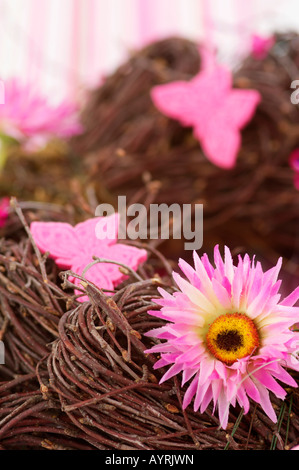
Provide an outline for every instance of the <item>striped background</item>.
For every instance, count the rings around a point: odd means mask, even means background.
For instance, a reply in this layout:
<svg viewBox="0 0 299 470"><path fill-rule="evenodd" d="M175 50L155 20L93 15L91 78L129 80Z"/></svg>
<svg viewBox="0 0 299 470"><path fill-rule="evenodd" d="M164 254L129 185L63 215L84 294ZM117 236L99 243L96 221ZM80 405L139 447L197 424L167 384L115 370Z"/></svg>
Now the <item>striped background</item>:
<svg viewBox="0 0 299 470"><path fill-rule="evenodd" d="M4 80L11 76L18 76L35 82L36 86L55 101L67 96L76 94L87 86L92 86L98 83L105 74L110 72L122 61L126 58L129 52L153 40L172 34L179 34L197 41L206 40L218 47L220 59L232 64L247 50L251 32L268 33L275 29L294 28L299 29L299 0L101 0L0 0L0 78Z"/></svg>

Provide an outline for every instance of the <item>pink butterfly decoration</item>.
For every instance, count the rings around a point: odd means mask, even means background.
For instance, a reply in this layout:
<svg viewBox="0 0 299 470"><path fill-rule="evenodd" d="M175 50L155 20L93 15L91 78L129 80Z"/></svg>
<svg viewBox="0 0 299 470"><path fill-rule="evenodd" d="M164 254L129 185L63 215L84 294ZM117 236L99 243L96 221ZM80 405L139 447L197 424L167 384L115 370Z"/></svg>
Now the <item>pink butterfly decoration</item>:
<svg viewBox="0 0 299 470"><path fill-rule="evenodd" d="M9 213L9 205L10 205L8 197L5 197L0 200L0 228L4 227L6 223L7 218Z"/></svg>
<svg viewBox="0 0 299 470"><path fill-rule="evenodd" d="M92 257L94 256L118 262L124 264L134 270L138 269L139 264L143 262L147 259L147 251L123 244L117 243L117 239L119 223L119 214L114 214L107 217L97 217L90 219L78 224L74 227L67 223L55 222L32 222L30 229L36 244L42 253L49 252L49 256L54 259L57 265L63 270L69 269L77 274L81 275L88 264L93 261ZM105 263L97 263L87 270L85 278L94 283L97 287L109 290L113 290L126 276L119 271L119 266L115 264ZM71 277L68 279L76 285L80 285L81 280ZM88 296L83 296L78 299L82 302L88 300ZM81 294L76 289L75 294Z"/></svg>
<svg viewBox="0 0 299 470"><path fill-rule="evenodd" d="M294 185L297 190L299 190L299 148L296 148L291 154L289 159L289 163L291 167L294 171L295 172L294 179Z"/></svg>
<svg viewBox="0 0 299 470"><path fill-rule="evenodd" d="M154 87L151 91L151 97L154 104L162 113L171 118L177 120L184 126L193 127L194 135L200 142L206 157L213 163L222 168L229 169L234 167L241 144L240 130L250 121L261 98L259 92L251 90L232 89L232 73L225 67L219 65L207 58L206 54L202 71L189 81L178 81Z"/></svg>
<svg viewBox="0 0 299 470"><path fill-rule="evenodd" d="M274 44L275 43L275 39L273 36L269 37L263 37L259 35L255 34L253 34L251 38L251 51L253 56L258 60L263 60L267 55L269 51Z"/></svg>

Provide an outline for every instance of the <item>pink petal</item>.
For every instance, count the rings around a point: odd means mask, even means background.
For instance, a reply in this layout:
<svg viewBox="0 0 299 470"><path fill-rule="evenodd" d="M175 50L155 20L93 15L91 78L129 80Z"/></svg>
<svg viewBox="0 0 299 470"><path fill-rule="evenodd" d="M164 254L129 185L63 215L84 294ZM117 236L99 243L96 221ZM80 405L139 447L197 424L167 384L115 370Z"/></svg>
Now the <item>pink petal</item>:
<svg viewBox="0 0 299 470"><path fill-rule="evenodd" d="M278 398L283 399L284 399L286 395L286 391L275 381L269 372L262 370L255 371L254 376L259 382L261 384L269 390L273 392Z"/></svg>
<svg viewBox="0 0 299 470"><path fill-rule="evenodd" d="M162 383L176 375L181 372L184 366L183 364L175 364L168 369L168 370L163 376L160 382L161 383Z"/></svg>
<svg viewBox="0 0 299 470"><path fill-rule="evenodd" d="M97 223L104 230L110 230L110 234L115 235L117 230L118 214L108 217L90 219L81 223L74 227L66 223L52 222L33 222L30 227L32 235L39 249L43 252L49 252L50 257L54 258L58 266L62 269L72 268L77 274L81 275L86 267L93 262L93 256L100 258L104 258L115 263L106 262L96 264L89 269L87 273L87 278L96 284L101 288L111 290L126 277L120 270L119 262L133 270L137 270L138 266L147 259L147 252L132 246L121 244L115 244L115 239L111 240L100 240L96 238ZM74 282L79 285L80 281L77 280Z"/></svg>
<svg viewBox="0 0 299 470"><path fill-rule="evenodd" d="M45 98L36 92L36 87L32 84L24 84L14 78L6 81L5 86L5 105L0 107L0 118L2 130L6 134L18 139L28 147L32 144L45 145L48 140L55 138L68 138L82 131L82 127L79 122L78 110L76 105L65 101L56 106L51 106Z"/></svg>
<svg viewBox="0 0 299 470"><path fill-rule="evenodd" d="M198 369L199 368L195 368L189 367L188 366L183 370L182 379L182 386L183 386L197 373Z"/></svg>
<svg viewBox="0 0 299 470"><path fill-rule="evenodd" d="M188 263L181 259L179 259L178 265L187 278L188 278L189 282L199 289L201 289L201 285L202 283L199 277L194 269Z"/></svg>
<svg viewBox="0 0 299 470"><path fill-rule="evenodd" d="M196 324L201 327L204 323L204 320L200 316L195 314L194 310L184 310L184 313L179 309L168 308L161 311L153 311L147 312L151 315L168 321L173 322L180 320L184 321L185 324L194 326Z"/></svg>
<svg viewBox="0 0 299 470"><path fill-rule="evenodd" d="M210 386L210 382L208 381L204 383L201 384L199 380L198 380L197 384L197 388L195 396L194 405L194 411L198 411L198 410L200 407ZM210 397L212 398L211 394Z"/></svg>
<svg viewBox="0 0 299 470"><path fill-rule="evenodd" d="M232 284L232 302L235 307L238 310L240 308L241 302L241 296L243 289L243 263L238 262L240 263L239 264L236 270L234 278Z"/></svg>
<svg viewBox="0 0 299 470"><path fill-rule="evenodd" d="M0 200L0 228L4 227L6 223L7 218L9 214L10 201L8 197L5 197Z"/></svg>
<svg viewBox="0 0 299 470"><path fill-rule="evenodd" d="M250 403L244 388L245 387L241 386L238 388L237 395L237 399L240 406L244 408L244 413L247 414L250 408Z"/></svg>
<svg viewBox="0 0 299 470"><path fill-rule="evenodd" d="M212 279L215 270L211 264L208 257L206 253L201 257L201 259L202 263L210 279Z"/></svg>
<svg viewBox="0 0 299 470"><path fill-rule="evenodd" d="M223 308L230 309L232 305L232 301L231 297L228 293L226 288L218 281L214 278L212 281L213 288L216 296L219 302Z"/></svg>
<svg viewBox="0 0 299 470"><path fill-rule="evenodd" d="M209 385L202 399L200 407L200 412L203 413L204 413L207 408L212 400L213 398L213 392L212 387L210 382Z"/></svg>
<svg viewBox="0 0 299 470"><path fill-rule="evenodd" d="M98 247L95 248L93 254L99 258L103 258L123 264L136 271L138 267L141 263L145 262L147 258L147 254L146 250L135 248L137 247L122 244L118 243L114 245L111 245L105 249L105 245L103 246L99 240L98 242ZM106 263L100 263L105 266L114 283L117 283L126 278L126 277L120 270L120 266L116 264Z"/></svg>
<svg viewBox="0 0 299 470"><path fill-rule="evenodd" d="M248 376L243 382L243 385L246 392L248 396L258 403L260 400L260 394L252 379Z"/></svg>

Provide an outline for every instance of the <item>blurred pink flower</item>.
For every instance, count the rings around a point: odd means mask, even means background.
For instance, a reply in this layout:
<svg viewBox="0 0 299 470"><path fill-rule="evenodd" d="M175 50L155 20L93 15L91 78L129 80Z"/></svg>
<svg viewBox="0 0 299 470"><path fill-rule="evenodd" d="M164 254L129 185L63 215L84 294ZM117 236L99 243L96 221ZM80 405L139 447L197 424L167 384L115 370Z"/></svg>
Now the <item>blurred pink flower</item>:
<svg viewBox="0 0 299 470"><path fill-rule="evenodd" d="M77 106L73 103L67 102L63 102L56 106L49 104L48 100L34 89L33 85L23 84L17 79L5 80L5 103L0 105L0 134L10 137L25 145L30 148L37 149L43 147L50 140L54 138L66 139L80 132L81 128L78 117Z"/></svg>
<svg viewBox="0 0 299 470"><path fill-rule="evenodd" d="M296 148L291 154L289 159L289 163L291 167L294 171L295 172L294 179L294 185L297 190L299 190L299 148Z"/></svg>
<svg viewBox="0 0 299 470"><path fill-rule="evenodd" d="M265 58L267 55L269 51L274 44L275 40L274 36L267 37L263 37L257 34L253 34L251 40L252 41L251 46L251 50L252 54L257 60L261 60Z"/></svg>
<svg viewBox="0 0 299 470"><path fill-rule="evenodd" d="M159 111L172 119L178 120L183 126L192 127L194 136L198 139L207 158L214 164L222 168L230 169L235 166L238 153L241 147L241 129L248 124L252 118L261 99L261 95L257 90L237 89L233 87L232 72L226 67L218 64L206 56L202 70L189 81L176 81L153 87L151 94L152 101Z"/></svg>
<svg viewBox="0 0 299 470"><path fill-rule="evenodd" d="M150 314L167 321L165 326L148 332L147 336L163 340L145 352L159 354L160 358L154 368L167 367L167 372L162 376L161 383L182 372L182 385L191 381L184 396L183 407L186 408L194 397L194 410L204 412L212 400L217 408L221 426L226 429L228 421L229 407L238 404L248 413L250 406L249 398L260 404L271 420L276 421L276 415L270 400L269 390L282 400L286 397L286 391L275 379L294 387L298 385L285 368L299 370L299 362L297 354L299 347L299 336L291 328L299 318L299 307L293 307L299 297L299 287L285 299L280 302L279 288L281 283L277 279L282 262L281 258L275 267L263 273L260 262L251 261L248 255L239 258L235 267L229 248L225 247L225 256L223 261L217 245L214 251L214 268L205 253L201 258L194 252L195 269L181 259L179 265L188 280L175 273L173 276L180 290L171 295L161 288L162 298L154 301L163 308L159 311L151 311Z"/></svg>
<svg viewBox="0 0 299 470"><path fill-rule="evenodd" d="M3 197L5 198L0 199L0 228L4 227L9 213L9 205L10 207L9 198L7 197Z"/></svg>
<svg viewBox="0 0 299 470"><path fill-rule="evenodd" d="M30 227L34 239L38 247L43 253L48 252L50 257L54 259L57 265L62 269L70 269L78 275L82 275L86 267L93 262L93 256L100 258L106 258L117 263L98 263L90 267L86 274L86 278L97 286L102 289L112 290L126 277L119 269L118 263L121 263L133 270L137 270L139 265L147 259L147 251L136 247L123 244L117 243L120 218L119 214L114 214L107 217L98 217L92 218L78 224L74 227L67 223L55 222L33 222ZM72 276L69 279L76 285L80 287L81 280ZM87 296L83 296L79 290L75 290L76 294L81 295L80 300L81 302L89 300Z"/></svg>

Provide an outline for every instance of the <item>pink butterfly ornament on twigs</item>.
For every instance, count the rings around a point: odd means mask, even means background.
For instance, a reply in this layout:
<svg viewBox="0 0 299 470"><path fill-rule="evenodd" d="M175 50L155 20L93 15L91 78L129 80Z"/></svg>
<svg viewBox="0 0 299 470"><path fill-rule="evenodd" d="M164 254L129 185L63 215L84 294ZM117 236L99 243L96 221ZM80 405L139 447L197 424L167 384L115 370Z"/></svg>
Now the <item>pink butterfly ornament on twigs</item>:
<svg viewBox="0 0 299 470"><path fill-rule="evenodd" d="M158 110L170 118L177 120L184 126L193 127L194 135L200 142L206 157L215 165L225 169L230 169L235 166L238 153L241 146L241 136L240 131L252 118L261 99L259 92L255 90L232 89L232 75L229 69L208 58L206 52L204 62L203 69L193 78L189 81L177 81L162 85L155 86L151 91L151 98Z"/></svg>
<svg viewBox="0 0 299 470"><path fill-rule="evenodd" d="M81 276L86 269L85 277L99 288L107 290L113 290L126 276L119 269L119 265L110 263L98 263L91 265L87 271L86 268L93 262L93 256L116 262L127 266L133 270L137 270L138 266L147 259L147 254L146 250L123 244L117 243L119 220L120 222L119 214L114 214L107 217L96 217L85 221L78 224L74 227L68 223L56 222L32 222L30 228L32 235L37 246L42 253L48 252L50 257L55 260L58 267L63 270L69 269L75 273ZM72 276L68 279L79 287L80 279ZM82 296L78 299L82 302L88 300L88 296ZM80 290L75 290L75 294L80 294Z"/></svg>
<svg viewBox="0 0 299 470"><path fill-rule="evenodd" d="M299 190L299 148L296 148L291 154L289 158L289 163L294 172L294 185L297 190Z"/></svg>

